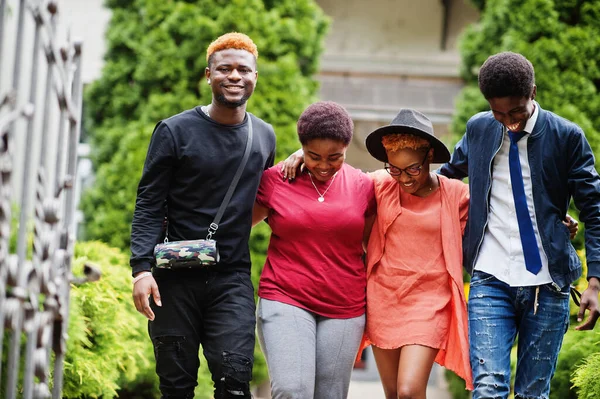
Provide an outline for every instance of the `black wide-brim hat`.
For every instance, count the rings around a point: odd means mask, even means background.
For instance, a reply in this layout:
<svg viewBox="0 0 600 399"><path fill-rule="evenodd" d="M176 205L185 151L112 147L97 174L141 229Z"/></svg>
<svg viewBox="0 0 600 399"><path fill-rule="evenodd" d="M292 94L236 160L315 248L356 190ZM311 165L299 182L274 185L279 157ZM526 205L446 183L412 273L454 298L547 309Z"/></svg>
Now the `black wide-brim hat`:
<svg viewBox="0 0 600 399"><path fill-rule="evenodd" d="M383 137L390 134L411 134L423 138L429 142L434 151L432 163L447 163L450 159L450 152L443 142L434 136L433 126L430 120L423 114L415 110L409 109L401 109L389 125L378 128L369 134L366 139L366 145L367 149L372 156L382 162L388 162L387 154L382 142Z"/></svg>

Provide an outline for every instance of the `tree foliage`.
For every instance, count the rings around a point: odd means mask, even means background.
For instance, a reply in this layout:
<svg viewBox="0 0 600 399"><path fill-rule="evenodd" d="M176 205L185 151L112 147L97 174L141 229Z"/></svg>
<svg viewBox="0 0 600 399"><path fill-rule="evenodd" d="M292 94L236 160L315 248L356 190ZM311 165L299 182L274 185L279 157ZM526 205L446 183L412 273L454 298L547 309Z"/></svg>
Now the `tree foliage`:
<svg viewBox="0 0 600 399"><path fill-rule="evenodd" d="M570 329L564 337L563 344L558 359L556 371L551 382L551 396L556 398L567 399L574 399L586 397L581 395L581 391L580 387L574 385L572 381L573 376L578 374L576 370L581 370L581 367L587 363L587 357L597 356L600 351L600 336L596 333L592 331L583 332ZM593 384L600 393L600 386L596 379ZM586 381L589 387L590 381Z"/></svg>
<svg viewBox="0 0 600 399"><path fill-rule="evenodd" d="M596 339L595 346L596 352L586 357L582 366L577 369L573 378L573 384L578 390L579 395L578 397L582 399L592 399L600 397L600 384L597 382L600 381L600 350L598 350L599 342L600 338L597 333L589 332L589 334L596 334Z"/></svg>
<svg viewBox="0 0 600 399"><path fill-rule="evenodd" d="M484 7L485 9L486 0L471 0L471 2L479 11L483 11Z"/></svg>
<svg viewBox="0 0 600 399"><path fill-rule="evenodd" d="M462 58L461 73L467 84L459 96L451 128L456 140L464 133L467 120L476 113L490 108L480 93L477 84L478 69L490 55L503 51L514 51L522 54L530 60L535 68L537 91L537 100L544 109L552 111L576 123L583 129L590 144L595 152L597 169L600 164L600 135L598 129L600 125L600 96L598 92L600 85L600 0L581 1L577 0L498 0L493 2L475 1L482 10L480 22L467 27L460 41L460 49ZM578 249L583 247L583 234L579 234L574 244ZM573 206L570 212L576 218L577 212Z"/></svg>
<svg viewBox="0 0 600 399"><path fill-rule="evenodd" d="M81 203L85 218L85 236L89 239L98 239L124 249L129 248L129 236L136 191L151 132L158 121L200 104L208 104L211 99L210 87L205 83L206 49L212 40L228 31L241 31L252 37L259 49L259 77L256 90L249 102L248 110L272 124L276 130L278 157L286 155L299 147L295 132L295 122L306 106L316 99L318 84L312 77L318 68L318 60L323 48L322 44L329 20L313 0L168 0L107 0L106 4L113 12L107 32L107 51L102 76L85 91L86 129L91 138L96 179L94 187L85 193Z"/></svg>
<svg viewBox="0 0 600 399"><path fill-rule="evenodd" d="M457 134L463 134L468 117L480 111L490 109L476 87L478 69L488 56L503 51L514 51L522 54L532 62L536 70L537 98L543 108L554 112L576 123L583 128L592 147L600 151L600 136L596 127L600 125L600 96L598 92L600 84L600 1L555 0L499 0L485 3L480 22L469 26L465 31L460 43L462 59L461 73L467 84L457 103L457 110L451 129Z"/></svg>

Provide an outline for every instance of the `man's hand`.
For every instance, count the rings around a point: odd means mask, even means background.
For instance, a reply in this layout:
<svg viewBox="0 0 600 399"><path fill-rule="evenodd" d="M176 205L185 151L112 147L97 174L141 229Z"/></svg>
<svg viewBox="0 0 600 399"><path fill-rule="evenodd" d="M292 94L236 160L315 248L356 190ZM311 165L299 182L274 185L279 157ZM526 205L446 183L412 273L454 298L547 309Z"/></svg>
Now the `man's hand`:
<svg viewBox="0 0 600 399"><path fill-rule="evenodd" d="M563 220L563 224L565 224L569 230L570 234L570 238L572 241L575 237L578 231L578 222L573 218L569 215L567 214L565 218L565 220Z"/></svg>
<svg viewBox="0 0 600 399"><path fill-rule="evenodd" d="M151 321L153 321L155 317L154 313L151 308L149 302L149 297L151 294L157 306L162 306L159 290L156 282L153 276L150 275L137 281L133 287L133 300L137 310ZM139 272L136 276L140 274Z"/></svg>
<svg viewBox="0 0 600 399"><path fill-rule="evenodd" d="M590 311L588 318L584 323L575 327L576 330L593 330L597 320L600 316L600 312L598 308L598 295L600 291L600 280L595 277L591 277L588 283L588 287L581 296L580 307L577 317L577 321L580 322L584 319L586 308Z"/></svg>
<svg viewBox="0 0 600 399"><path fill-rule="evenodd" d="M283 162L281 171L282 171L284 180L288 179L290 181L295 179L298 168L300 167L300 171L301 173L305 165L303 164L304 158L304 154L302 149L298 149L295 153L292 154Z"/></svg>

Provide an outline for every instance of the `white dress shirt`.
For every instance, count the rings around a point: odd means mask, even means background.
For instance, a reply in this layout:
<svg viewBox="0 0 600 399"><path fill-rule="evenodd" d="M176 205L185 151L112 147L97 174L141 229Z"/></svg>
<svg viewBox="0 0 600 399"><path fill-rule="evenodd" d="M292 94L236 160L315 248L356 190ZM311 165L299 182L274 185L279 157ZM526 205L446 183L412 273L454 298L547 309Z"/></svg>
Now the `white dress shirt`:
<svg viewBox="0 0 600 399"><path fill-rule="evenodd" d="M539 106L535 102L535 111L526 124L524 130L527 134L517 143L519 154L527 203L542 263L542 267L537 276L526 269L511 183L509 165L509 157L510 139L506 128L503 129L503 141L500 149L493 160L493 177L489 202L490 206L487 226L474 269L479 270L492 275L511 286L536 286L552 282L548 266L548 260L542 246L535 216L530 169L527 154L527 142L537 120L539 112Z"/></svg>

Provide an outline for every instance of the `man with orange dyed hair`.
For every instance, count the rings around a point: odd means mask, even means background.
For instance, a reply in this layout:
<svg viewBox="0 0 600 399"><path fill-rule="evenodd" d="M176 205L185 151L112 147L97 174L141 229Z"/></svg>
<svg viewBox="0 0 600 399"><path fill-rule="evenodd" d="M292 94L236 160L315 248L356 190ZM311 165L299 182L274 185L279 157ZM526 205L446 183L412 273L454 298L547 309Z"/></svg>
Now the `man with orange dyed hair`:
<svg viewBox="0 0 600 399"><path fill-rule="evenodd" d="M139 186L132 227L130 262L134 279L133 296L136 309L149 319L149 334L153 342L162 398L193 399L200 361L198 354L201 345L215 386L214 398L251 398L249 384L252 377L253 356L255 341L255 305L250 273L251 262L248 244L251 226L252 208L263 171L274 164L275 136L272 126L246 112L246 103L254 91L257 79L257 47L247 35L233 32L219 37L207 49L206 79L212 90L211 104L196 107L159 122L153 133ZM251 127L253 132L249 157L232 197L212 238L218 242L220 259L214 267L175 269L156 268L153 247L166 237L170 241L204 239L241 162ZM166 215L168 222L166 232L162 226Z"/></svg>

